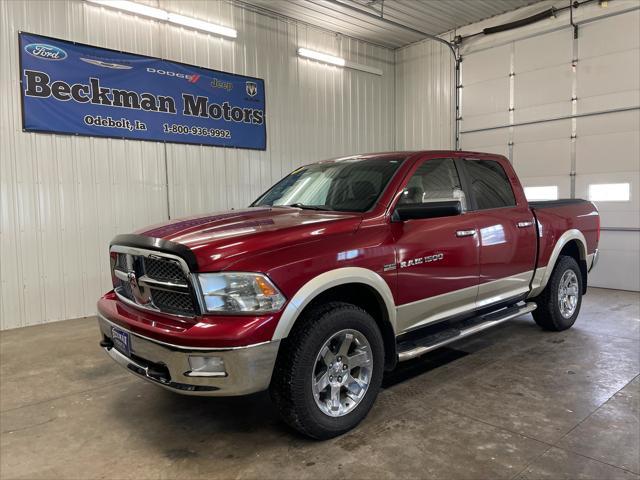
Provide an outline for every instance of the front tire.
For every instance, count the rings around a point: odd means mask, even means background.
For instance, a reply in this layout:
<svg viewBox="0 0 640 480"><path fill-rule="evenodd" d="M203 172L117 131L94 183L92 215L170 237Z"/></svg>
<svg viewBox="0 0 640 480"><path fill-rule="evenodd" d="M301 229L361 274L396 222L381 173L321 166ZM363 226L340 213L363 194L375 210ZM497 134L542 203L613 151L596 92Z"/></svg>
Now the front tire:
<svg viewBox="0 0 640 480"><path fill-rule="evenodd" d="M579 265L573 257L560 256L547 285L541 294L534 299L537 307L532 314L537 324L545 330L556 331L562 331L568 329L575 323L581 307L583 287L582 275Z"/></svg>
<svg viewBox="0 0 640 480"><path fill-rule="evenodd" d="M376 398L382 381L384 362L384 351L382 335L374 319L365 311L354 305L341 302L330 302L309 310L299 320L288 337L283 341L273 374L270 389L271 396L284 421L302 434L317 439L328 439L342 434L352 429L366 417Z"/></svg>

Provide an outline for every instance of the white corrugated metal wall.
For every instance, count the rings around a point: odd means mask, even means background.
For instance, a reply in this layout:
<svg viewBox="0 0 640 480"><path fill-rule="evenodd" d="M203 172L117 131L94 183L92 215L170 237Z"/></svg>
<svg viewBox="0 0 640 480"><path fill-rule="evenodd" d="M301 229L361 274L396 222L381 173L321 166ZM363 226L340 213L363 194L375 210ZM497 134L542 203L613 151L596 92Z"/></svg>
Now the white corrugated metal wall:
<svg viewBox="0 0 640 480"><path fill-rule="evenodd" d="M109 287L105 246L113 235L173 217L242 206L295 166L321 158L362 151L453 147L451 65L448 49L429 40L393 51L284 19L262 15L226 2L210 1L148 0L149 4L238 28L239 39L231 41L87 5L78 0L0 1L0 93L3 99L0 111L0 282L0 325L2 329L93 314L95 299ZM17 31L22 30L264 78L267 82L268 150L263 152L182 145L22 133L19 105ZM637 282L638 234L638 219L638 110L621 113L576 119L576 142L566 142L566 130L573 128L571 120L462 134L462 147L500 152L510 157L528 185L541 185L557 178L561 197L571 193L566 160L575 157L577 196L583 195L590 178L605 178L612 182L632 178L632 203L600 204L605 227L621 229L603 232L603 264L593 279L606 287L624 270L620 287ZM565 98L570 74L566 72L567 54L574 59L569 29L555 30L566 21L565 15L526 28L468 42L463 50L463 132L572 112L573 105ZM637 12L585 24L577 46L580 57L570 91L578 97L577 112L637 104ZM342 70L295 57L297 45L322 50L382 69L383 77L350 70ZM462 35L535 12L552 4L551 0L460 29ZM611 14L638 4L633 0L618 0L606 11L581 6L576 20ZM601 161L615 152L615 168ZM554 85L539 88L545 79Z"/></svg>
<svg viewBox="0 0 640 480"><path fill-rule="evenodd" d="M453 114L453 91L454 61L450 50L447 46L435 41L423 41L408 47L396 50L396 145L398 149L452 149L454 144Z"/></svg>
<svg viewBox="0 0 640 480"><path fill-rule="evenodd" d="M575 21L580 23L578 39L574 42L572 29L567 28L568 15L565 11L557 17L506 33L472 39L462 46L461 149L500 153L510 158L525 186L557 186L559 196L588 198L589 184L631 183L631 196L627 202L596 201L602 217L601 262L592 275L591 285L640 291L640 109L640 6L636 0L611 2L607 9L594 4L582 6L575 12ZM453 143L444 143L450 132L449 123L441 121L452 110L437 104L435 109L423 86L445 83L451 71L450 58L441 56L442 47L434 47L432 42L422 42L397 51L396 89L398 97L414 92L415 102L399 102L396 108L396 148L449 148ZM467 34L542 10L550 4L531 7L462 29L458 33ZM626 111L603 114L599 112L617 109ZM573 116L579 117L552 121L548 119ZM563 1L555 6L567 6Z"/></svg>
<svg viewBox="0 0 640 480"><path fill-rule="evenodd" d="M231 41L85 4L81 1L0 1L0 96L2 100L0 114L0 329L93 315L97 298L110 288L107 248L112 236L173 217L244 206L282 176L303 163L343 154L394 148L394 51L285 20L260 15L223 1L159 1L161 8L236 27L239 38ZM134 141L28 133L21 132L17 34L20 30L207 67L266 79L268 149L264 152ZM297 46L307 46L384 70L383 77L319 64L296 57Z"/></svg>

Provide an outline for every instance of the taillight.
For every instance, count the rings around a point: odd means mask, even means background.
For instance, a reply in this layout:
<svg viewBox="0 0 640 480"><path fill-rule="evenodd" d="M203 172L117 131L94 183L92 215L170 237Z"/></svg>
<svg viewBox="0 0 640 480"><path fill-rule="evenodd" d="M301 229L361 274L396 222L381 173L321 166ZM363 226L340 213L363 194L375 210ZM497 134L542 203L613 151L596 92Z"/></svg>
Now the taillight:
<svg viewBox="0 0 640 480"><path fill-rule="evenodd" d="M600 223L600 217L598 214L597 219L597 244L599 244L601 228Z"/></svg>

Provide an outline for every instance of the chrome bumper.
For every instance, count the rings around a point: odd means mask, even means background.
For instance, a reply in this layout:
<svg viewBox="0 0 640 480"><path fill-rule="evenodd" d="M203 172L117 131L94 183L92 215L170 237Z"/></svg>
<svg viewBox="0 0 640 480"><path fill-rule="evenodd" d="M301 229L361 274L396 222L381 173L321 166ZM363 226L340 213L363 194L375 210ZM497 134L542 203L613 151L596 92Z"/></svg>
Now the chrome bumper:
<svg viewBox="0 0 640 480"><path fill-rule="evenodd" d="M243 395L265 390L269 385L279 346L279 340L250 346L230 348L211 348L183 347L164 343L134 333L113 323L103 316L98 314L99 325L102 336L101 345L107 354L117 363L136 375L160 386L181 394L212 396L230 396ZM225 372L216 373L215 376L193 376L188 356L217 357L224 359ZM112 326L129 333L132 357L128 357L111 346Z"/></svg>

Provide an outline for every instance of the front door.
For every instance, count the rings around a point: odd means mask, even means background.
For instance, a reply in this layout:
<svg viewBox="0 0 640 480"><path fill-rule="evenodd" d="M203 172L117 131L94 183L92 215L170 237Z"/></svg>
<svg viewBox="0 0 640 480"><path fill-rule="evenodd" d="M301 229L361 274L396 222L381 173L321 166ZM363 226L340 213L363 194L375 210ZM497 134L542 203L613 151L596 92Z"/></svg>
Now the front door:
<svg viewBox="0 0 640 480"><path fill-rule="evenodd" d="M479 276L479 248L476 219L464 212L462 215L392 222L391 226L397 249L397 297L398 301L397 320L398 334L435 321L472 310L477 296ZM466 197L453 159L429 159L417 163L405 184L396 205L411 204L460 199L466 211Z"/></svg>

